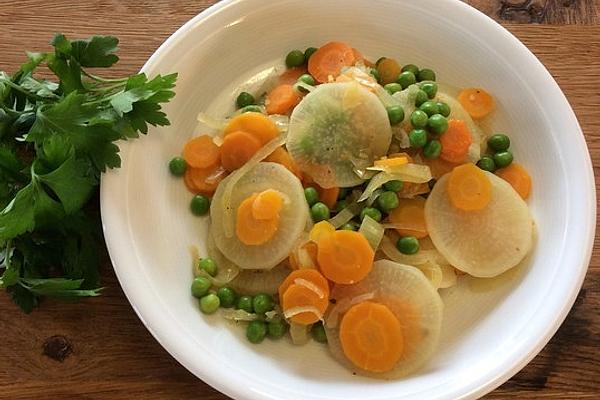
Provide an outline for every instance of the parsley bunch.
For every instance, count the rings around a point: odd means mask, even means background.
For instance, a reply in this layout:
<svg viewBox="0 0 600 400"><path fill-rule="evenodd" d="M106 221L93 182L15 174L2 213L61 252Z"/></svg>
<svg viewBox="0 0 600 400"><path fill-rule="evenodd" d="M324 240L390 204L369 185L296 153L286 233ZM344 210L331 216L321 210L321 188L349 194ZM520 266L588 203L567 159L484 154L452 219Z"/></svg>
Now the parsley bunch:
<svg viewBox="0 0 600 400"><path fill-rule="evenodd" d="M0 211L0 287L6 288L14 300L24 311L29 312L37 305L41 296L68 298L99 295L98 244L101 239L100 222L95 207L86 205L96 197L101 172L120 166L119 148L114 142L135 138L148 132L148 125L161 126L170 124L160 106L173 98L176 74L149 78L143 73L120 79L105 79L93 74L91 68L108 68L116 63L117 38L108 36L94 36L86 40L70 40L58 33L51 42L55 50L50 53L27 53L28 61L12 76L0 70ZM46 66L56 77L56 81L35 77L33 73Z"/></svg>

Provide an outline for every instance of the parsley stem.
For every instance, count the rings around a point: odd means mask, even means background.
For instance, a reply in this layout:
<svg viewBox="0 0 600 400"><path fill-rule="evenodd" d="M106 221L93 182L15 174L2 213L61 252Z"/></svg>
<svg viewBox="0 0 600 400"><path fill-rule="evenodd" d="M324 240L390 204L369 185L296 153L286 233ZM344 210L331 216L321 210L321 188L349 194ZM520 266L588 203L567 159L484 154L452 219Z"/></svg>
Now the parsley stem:
<svg viewBox="0 0 600 400"><path fill-rule="evenodd" d="M35 100L37 100L41 101L45 100L44 98L28 91L23 88L19 85L9 80L4 80L3 83L4 84L10 87L15 90L20 92L25 95Z"/></svg>
<svg viewBox="0 0 600 400"><path fill-rule="evenodd" d="M82 73L86 76L96 81L105 83L116 82L123 83L125 82L129 79L127 78L111 79L107 78L103 78L93 74L89 73L83 69L81 69Z"/></svg>

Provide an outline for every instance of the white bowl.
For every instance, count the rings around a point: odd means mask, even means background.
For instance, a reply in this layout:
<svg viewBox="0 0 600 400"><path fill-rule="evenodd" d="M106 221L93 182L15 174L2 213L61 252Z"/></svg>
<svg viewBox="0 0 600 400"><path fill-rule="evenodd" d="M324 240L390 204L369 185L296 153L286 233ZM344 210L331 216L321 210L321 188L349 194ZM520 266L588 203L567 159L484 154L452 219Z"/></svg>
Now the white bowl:
<svg viewBox="0 0 600 400"><path fill-rule="evenodd" d="M149 74L180 72L176 98L166 107L172 126L152 130L146 138L122 144L123 168L103 175L101 195L102 216L107 244L116 273L131 304L152 334L178 361L204 381L233 398L258 400L339 399L472 399L491 391L518 371L542 349L565 318L581 286L589 262L595 227L595 198L593 173L584 138L569 104L551 76L531 52L505 29L474 9L456 0L393 1L389 0L278 0L222 1L188 22L161 46L142 69ZM435 69L439 81L460 87L483 86L495 96L498 106L493 128L510 134L516 159L530 169L535 187L529 203L539 230L538 244L525 268L491 283L478 284L465 280L459 286L442 294L447 306L440 350L422 370L400 381L382 381L354 376L330 358L324 345L313 343L298 349L287 342L266 340L261 346L247 343L242 327L231 326L217 316L204 317L189 292L192 275L189 245L203 246L207 220L193 217L187 208L191 197L181 181L168 175L167 162L194 133L197 112L208 109L223 115L230 110L238 85L275 64L280 64L289 50L319 45L332 39L348 42L373 59L383 55Z"/></svg>

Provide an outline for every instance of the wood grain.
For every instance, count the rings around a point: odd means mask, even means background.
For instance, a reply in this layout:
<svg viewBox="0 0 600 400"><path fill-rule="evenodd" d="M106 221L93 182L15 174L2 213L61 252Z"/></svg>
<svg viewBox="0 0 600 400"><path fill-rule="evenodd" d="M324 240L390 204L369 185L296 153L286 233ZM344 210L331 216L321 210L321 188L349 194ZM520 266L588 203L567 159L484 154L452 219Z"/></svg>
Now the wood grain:
<svg viewBox="0 0 600 400"><path fill-rule="evenodd" d="M103 283L107 288L102 297L70 304L47 301L30 315L22 315L4 294L0 294L0 324L3 340L0 350L0 399L23 400L48 399L118 399L125 398L222 400L226 398L193 376L169 356L141 324L123 294L105 253L102 268ZM134 73L168 35L190 18L213 2L208 0L170 1L166 0L138 1L112 0L74 1L4 0L0 8L0 70L13 71L24 58L23 49L48 49L47 43L53 32L61 31L67 34L81 37L96 33L115 34L121 38L121 60L117 73ZM597 23L597 2L585 0L536 1L467 0L473 5L500 21L532 50L550 70L572 104L586 136L597 176L600 168L600 28ZM555 399L572 400L600 398L600 247L597 240L586 281L574 307L557 334L537 357L512 379L489 395L485 399ZM517 18L510 7L521 7L530 14L534 3L542 7L542 18ZM543 24L522 24L533 20Z"/></svg>

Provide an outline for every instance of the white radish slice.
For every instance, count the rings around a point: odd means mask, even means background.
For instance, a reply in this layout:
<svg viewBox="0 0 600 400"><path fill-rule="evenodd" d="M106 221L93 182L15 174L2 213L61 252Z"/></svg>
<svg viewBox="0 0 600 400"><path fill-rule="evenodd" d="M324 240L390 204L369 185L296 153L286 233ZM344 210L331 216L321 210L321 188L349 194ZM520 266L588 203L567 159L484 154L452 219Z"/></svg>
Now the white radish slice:
<svg viewBox="0 0 600 400"><path fill-rule="evenodd" d="M233 220L233 227L237 216L236 211L243 200L255 193L259 193L268 189L276 190L283 194L285 200L280 215L278 230L271 239L262 245L250 246L241 242L235 234L231 237L226 236L223 218L225 218L223 196L227 181L231 176L223 180L217 189L211 204L210 214L212 222L211 227L211 232L217 246L226 257L242 269L271 269L285 259L304 230L308 216L308 210L302 186L297 177L280 164L265 162L261 162L236 182L235 186L231 193L230 206L235 211L229 214Z"/></svg>
<svg viewBox="0 0 600 400"><path fill-rule="evenodd" d="M356 186L364 181L355 172L373 165L373 161L385 155L391 142L391 129L386 110L376 95L355 82L320 84L316 89L307 95L294 110L291 116L286 146L291 155L301 170L312 178L316 183L325 188Z"/></svg>
<svg viewBox="0 0 600 400"><path fill-rule="evenodd" d="M450 174L444 175L435 185L427 200L425 207L425 217L429 235L436 248L447 260L451 265L464 272L477 277L494 277L517 265L528 253L532 247L533 221L527 205L507 182L491 173L484 171L492 186L491 202L483 209L476 211L465 211L455 208L451 203L447 194L447 187Z"/></svg>
<svg viewBox="0 0 600 400"><path fill-rule="evenodd" d="M395 379L413 372L425 363L433 354L437 346L442 323L443 309L443 303L438 293L419 269L387 260L380 260L375 262L372 271L365 279L354 285L336 285L331 294L337 303L356 298L360 295L374 293L369 301L384 304L396 315L402 325L404 341L404 353L395 367L390 371L383 373L374 373L360 369L350 362L344 354L339 337L338 324L334 328L326 326L326 331L329 347L334 358L351 370L357 373L377 378L390 379Z"/></svg>

